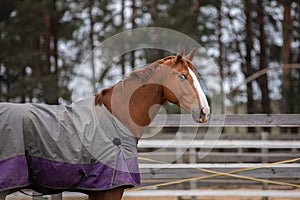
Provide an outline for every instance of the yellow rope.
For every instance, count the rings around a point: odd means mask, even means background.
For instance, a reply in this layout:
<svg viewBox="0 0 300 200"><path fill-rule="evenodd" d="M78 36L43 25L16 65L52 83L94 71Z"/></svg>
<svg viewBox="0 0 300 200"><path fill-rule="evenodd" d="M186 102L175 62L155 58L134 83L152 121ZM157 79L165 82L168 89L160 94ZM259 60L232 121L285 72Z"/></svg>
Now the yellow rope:
<svg viewBox="0 0 300 200"><path fill-rule="evenodd" d="M199 180L225 175L223 176L228 176L238 178L251 180L260 182L265 183L270 183L279 185L283 185L295 187L300 188L300 185L296 184L289 183L277 181L267 180L268 179L255 178L241 175L233 174L238 172L247 171L264 168L264 167L268 167L276 165L281 164L289 163L298 161L300 158L293 158L295 159L291 159L272 163L263 164L251 167L238 169L229 171L227 172L219 172L217 171L200 168L192 168L190 169L195 169L209 173L211 173L210 175L188 178L180 180L172 181L169 182L156 184L148 186L144 186L131 189L133 191L135 191L145 189L151 187L156 187L169 185L176 184L188 181L195 180ZM147 158L139 157L140 160L144 160L158 163L163 164L170 164L168 163Z"/></svg>

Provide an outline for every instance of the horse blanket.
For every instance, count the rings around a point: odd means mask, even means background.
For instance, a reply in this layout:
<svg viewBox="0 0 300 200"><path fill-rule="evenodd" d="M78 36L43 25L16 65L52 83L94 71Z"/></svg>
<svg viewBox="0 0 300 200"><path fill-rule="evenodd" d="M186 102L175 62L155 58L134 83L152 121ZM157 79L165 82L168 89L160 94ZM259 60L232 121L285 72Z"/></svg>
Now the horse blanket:
<svg viewBox="0 0 300 200"><path fill-rule="evenodd" d="M140 177L137 159L137 140L130 131L103 106L94 107L94 98L89 98L74 103L69 106L37 104L33 103L23 104L0 103L0 191L11 189L27 188L37 184L43 188L58 190L93 190L98 191L105 190L121 186L137 186L140 182Z"/></svg>

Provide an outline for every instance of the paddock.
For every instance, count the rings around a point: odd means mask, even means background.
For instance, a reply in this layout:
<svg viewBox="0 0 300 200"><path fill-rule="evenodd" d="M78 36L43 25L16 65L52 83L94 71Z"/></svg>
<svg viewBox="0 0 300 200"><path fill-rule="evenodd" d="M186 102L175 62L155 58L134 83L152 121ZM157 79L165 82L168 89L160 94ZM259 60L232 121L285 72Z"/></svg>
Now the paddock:
<svg viewBox="0 0 300 200"><path fill-rule="evenodd" d="M281 128L295 128L300 127L300 114L274 114L270 115L260 114L246 115L221 115L211 116L212 120L205 124L195 124L190 115L158 115L150 125L149 133L145 133L145 137L139 141L139 154L142 183L141 187L125 191L124 200L143 199L218 199L218 197L227 197L231 199L272 199L299 199L300 195L300 133L283 133ZM221 134L216 141L207 139L205 134L208 127L225 127L225 132ZM78 193L67 193L63 193L63 199L86 199L86 196ZM150 130L151 128L173 130L173 133L157 134L153 135ZM32 197L36 200L46 199L61 200L62 194L43 197ZM18 193L8 196L8 199L31 199L28 197ZM259 133L247 133L246 127L255 127ZM204 157L199 157L199 149L210 152ZM199 128L197 135L188 132L193 128ZM180 123L180 132L176 131L176 137L174 132ZM265 126L271 128L269 132L264 131Z"/></svg>

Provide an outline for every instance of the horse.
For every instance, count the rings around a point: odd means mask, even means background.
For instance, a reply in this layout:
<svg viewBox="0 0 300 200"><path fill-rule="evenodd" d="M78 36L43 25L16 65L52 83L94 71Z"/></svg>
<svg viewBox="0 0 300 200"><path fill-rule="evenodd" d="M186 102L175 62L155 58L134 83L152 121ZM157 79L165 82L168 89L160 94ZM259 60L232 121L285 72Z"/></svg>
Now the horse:
<svg viewBox="0 0 300 200"><path fill-rule="evenodd" d="M9 188L5 191L1 186L1 174L0 177L0 200L4 200L7 194L24 188L28 188L49 194L65 191L78 191L87 194L90 200L121 200L125 189L139 184L139 173L131 171L131 168L138 168L137 162L137 158L131 158L131 154L137 155L136 147L138 141L142 136L148 126L159 111L161 105L168 101L177 105L192 114L194 120L199 123L204 123L208 121L210 109L207 99L201 87L192 61L195 54L195 49L185 56L183 48L177 55L169 56L158 60L141 69L131 72L129 76L121 80L117 83L98 92L89 103L95 107L103 110L99 111L102 117L95 120L104 121L108 121L107 115L112 115L114 120L111 120L109 126L116 125L118 131L124 131L123 136L115 135L108 139L112 145L107 152L99 154L100 158L104 154L111 157L112 152L117 152L117 157L122 159L122 161L117 161L113 164L117 168L119 164L122 168L128 164L127 161L134 164L134 166L128 166L125 171L121 173L116 169L102 172L102 177L93 174L93 170L98 167L97 161L92 159L91 163L77 169L82 174L82 178L77 178L76 184L69 188L57 188L54 190L45 190L45 183L40 185L39 181L45 181L35 173L47 170L45 169L32 169L36 158L29 155L24 154L24 162L28 167L28 173L25 178L31 180L19 188ZM82 187L88 182L93 182L88 178L92 177L94 182L105 180L107 173L113 174L113 183L109 183L112 187L99 190L94 188L89 190ZM128 176L125 182L115 183L115 179L118 179L118 175L122 176ZM86 123L79 128L85 127L82 130L84 138L88 138L86 131ZM34 149L33 154L39 151L40 144L30 147ZM54 146L62 152L69 150L63 146ZM133 146L134 151L121 154L130 146ZM76 166L71 165L73 168L66 168L64 173L72 174L71 170ZM80 112L76 114L76 110L72 110L74 116L85 115ZM2 160L1 153L4 149L0 147L0 169ZM40 109L44 110L48 108L40 105L35 105ZM63 167L68 164L59 163L56 168ZM101 148L96 141L92 148ZM56 143L63 143L66 139L58 139ZM76 152L76 156L82 157L81 147L80 152ZM50 153L57 157L57 149ZM61 107L50 107L50 109L65 109ZM14 108L12 112L19 109L12 105L9 105ZM87 114L91 110L83 109ZM97 123L93 129L98 130ZM31 137L23 143L30 142ZM84 107L86 102L79 104ZM42 121L35 116L36 121ZM48 146L43 149L52 149ZM71 108L65 108L66 112ZM82 122L79 119L77 124ZM93 120L88 120L90 124ZM106 171L109 168L104 167ZM24 109L20 112L25 112Z"/></svg>

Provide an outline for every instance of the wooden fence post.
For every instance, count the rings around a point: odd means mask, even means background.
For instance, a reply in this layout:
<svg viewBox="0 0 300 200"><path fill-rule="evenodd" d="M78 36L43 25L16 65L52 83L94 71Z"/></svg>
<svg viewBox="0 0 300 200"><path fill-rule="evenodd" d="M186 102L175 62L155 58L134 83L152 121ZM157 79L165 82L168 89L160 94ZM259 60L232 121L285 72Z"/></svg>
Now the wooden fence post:
<svg viewBox="0 0 300 200"><path fill-rule="evenodd" d="M261 148L262 158L262 163L268 163L268 157L266 157L267 153L268 153L268 149L266 148ZM261 132L261 140L267 141L269 138L269 133L267 132ZM268 183L263 183L262 189L264 190L268 190ZM270 199L266 196L262 197L262 200L266 200Z"/></svg>
<svg viewBox="0 0 300 200"><path fill-rule="evenodd" d="M190 154L189 159L189 163L197 163L196 150L195 148L190 148L189 151ZM190 189L196 189L197 187L197 181L193 180L191 180L190 183ZM196 196L192 196L191 199L192 200L196 200L197 198Z"/></svg>

